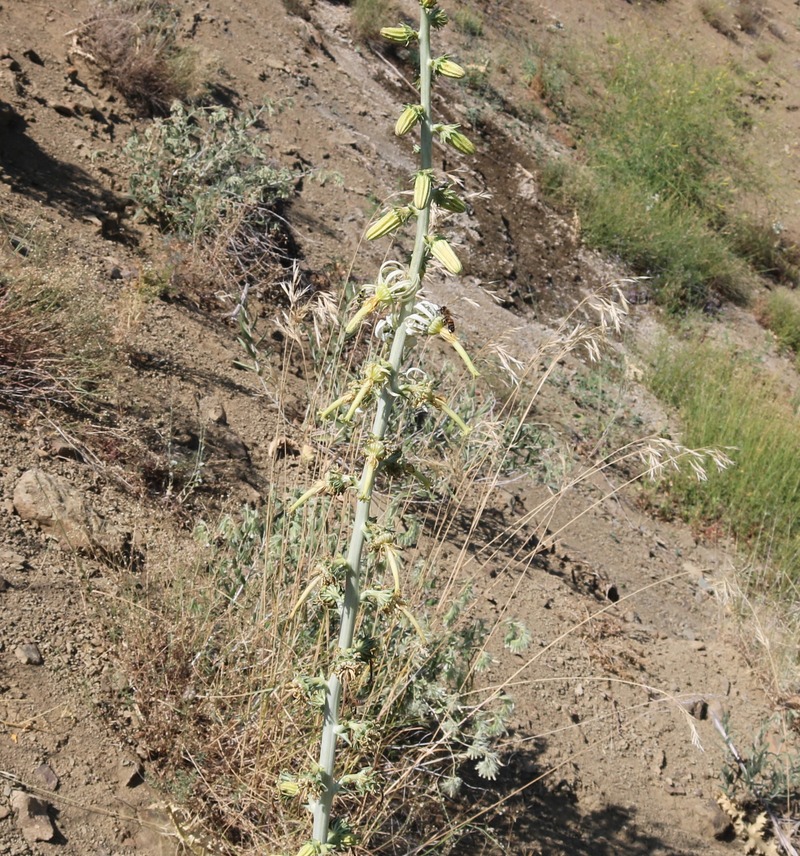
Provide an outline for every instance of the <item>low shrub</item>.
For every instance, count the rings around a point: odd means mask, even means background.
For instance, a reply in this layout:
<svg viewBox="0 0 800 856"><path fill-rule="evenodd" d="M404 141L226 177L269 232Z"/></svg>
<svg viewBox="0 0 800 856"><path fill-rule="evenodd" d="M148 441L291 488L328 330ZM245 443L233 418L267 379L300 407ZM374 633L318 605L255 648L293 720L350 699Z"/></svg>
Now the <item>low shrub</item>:
<svg viewBox="0 0 800 856"><path fill-rule="evenodd" d="M310 679L326 667L333 621L323 602L341 581L342 569L325 557L337 549L339 508L336 500L312 500L300 515L288 516L285 505L273 496L261 512L246 508L195 528L199 557L194 566L185 564L177 576L150 586L145 602L149 617L137 630L143 637L127 647L136 657L129 663L137 689L136 702L143 715L143 739L159 762L165 783L201 815L212 818L240 847L295 852L309 816L294 787L314 789L303 769L305 759L314 755L321 688ZM348 696L355 709L343 722L339 775L354 779L340 808L359 829L363 846L376 854L405 854L411 844L442 833L449 810L456 806L468 769L495 778L500 763L490 744L504 729L511 702L504 697L490 707L482 705L472 683L489 659L482 648L489 628L468 612L472 596L469 587L457 594L445 614L438 614L437 570L414 549L422 527L411 517L404 517L404 549L418 557L405 582L408 604L427 633L428 644L421 647L416 630L400 615L385 623L373 607L366 606L364 639L380 627L380 640L360 654L353 650L348 668ZM324 574L321 597L303 598L307 572ZM386 571L374 556L372 589ZM518 637L507 627L511 645Z"/></svg>
<svg viewBox="0 0 800 856"><path fill-rule="evenodd" d="M293 188L293 178L290 173L271 164L253 131L259 122L260 112L238 115L223 107L191 108L174 101L168 117L154 121L142 134L132 134L125 151L133 165L130 181L130 193L139 208L139 216L146 216L158 225L161 230L194 240L212 235L226 221L244 210L267 226L271 212L279 202L288 198Z"/></svg>
<svg viewBox="0 0 800 856"><path fill-rule="evenodd" d="M738 24L744 32L750 35L758 35L766 21L766 12L764 4L761 0L738 0L734 9L734 16Z"/></svg>
<svg viewBox="0 0 800 856"><path fill-rule="evenodd" d="M467 9L459 9L454 15L453 19L455 27L458 31L465 35L473 37L479 37L483 35L484 27L483 19L480 15Z"/></svg>
<svg viewBox="0 0 800 856"><path fill-rule="evenodd" d="M723 228L723 233L736 254L746 261L759 274L776 282L789 284L793 286L800 285L800 248L785 239L781 225L753 217L739 215L733 217Z"/></svg>

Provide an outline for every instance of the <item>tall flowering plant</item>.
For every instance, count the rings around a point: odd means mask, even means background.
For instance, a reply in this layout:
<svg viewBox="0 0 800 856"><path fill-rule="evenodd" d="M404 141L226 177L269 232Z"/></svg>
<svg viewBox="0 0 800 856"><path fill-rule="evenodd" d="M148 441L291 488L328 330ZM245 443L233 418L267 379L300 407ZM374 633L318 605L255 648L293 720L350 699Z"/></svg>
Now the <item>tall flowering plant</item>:
<svg viewBox="0 0 800 856"><path fill-rule="evenodd" d="M465 70L447 56L432 56L431 33L447 25L447 16L434 0L420 0L419 29L404 24L381 29L381 35L392 43L417 46L419 57L418 102L404 106L393 130L398 137L418 133L419 168L414 174L409 203L388 208L366 231L367 240L378 240L413 222L416 228L413 252L408 262L388 261L381 267L375 282L363 287L360 306L345 328L353 336L367 319L376 319L375 332L381 341L380 354L363 366L359 377L342 395L319 412L319 418L348 423L373 416L361 453L363 464L360 478L331 470L290 507L294 512L314 495L356 492L356 504L348 550L316 574L302 594L301 603L315 593L339 615L338 640L327 675L301 677L298 682L309 701L323 712L318 764L301 776L285 776L278 785L284 795L308 794L313 820L312 838L299 849L297 856L331 853L352 846L357 838L345 819L331 820L336 794L351 789L362 793L378 786L372 768L337 776L337 743L350 742L370 725L342 715L343 686L353 672L368 665L376 640L358 634L359 610L368 604L379 614L399 613L416 631L424 645L425 634L403 598L401 555L394 532L375 525L371 515L373 490L377 468L391 456L395 464L398 452L387 443L387 426L394 406L435 408L453 419L465 435L470 430L437 390L434 382L419 369L406 367L415 341L430 336L441 338L453 347L473 377L479 374L455 333L448 311L422 298L421 289L426 270L434 259L449 273L459 275L463 266L447 239L432 227L435 211L463 213L467 207L445 176L438 176L431 159L434 137L463 154L474 154L474 145L455 125L435 122L431 109L431 90L438 77L462 78ZM364 552L374 553L391 573L392 585L388 588L364 579Z"/></svg>

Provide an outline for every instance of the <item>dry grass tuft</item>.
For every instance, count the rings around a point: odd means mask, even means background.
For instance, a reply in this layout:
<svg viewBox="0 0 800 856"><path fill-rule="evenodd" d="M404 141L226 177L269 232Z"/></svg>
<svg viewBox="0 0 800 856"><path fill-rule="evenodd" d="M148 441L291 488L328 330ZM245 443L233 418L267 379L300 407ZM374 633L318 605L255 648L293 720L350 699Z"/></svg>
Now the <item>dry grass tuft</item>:
<svg viewBox="0 0 800 856"><path fill-rule="evenodd" d="M23 309L13 305L6 290L6 286L3 282L0 286L0 372L0 404L11 409L19 409L32 402L52 398L56 395L58 384L55 378L56 362L45 350L41 330L31 323L31 319Z"/></svg>
<svg viewBox="0 0 800 856"><path fill-rule="evenodd" d="M87 307L81 318L72 318L64 309L69 299L68 293L35 281L6 281L0 278L0 407L22 412L36 406L43 409L58 407L74 413L87 412L93 408L92 400L102 369L100 365L104 334L96 328L97 317Z"/></svg>
<svg viewBox="0 0 800 856"><path fill-rule="evenodd" d="M765 5L761 0L739 0L734 10L734 16L736 21L743 31L749 35L758 35L763 28L767 19Z"/></svg>
<svg viewBox="0 0 800 856"><path fill-rule="evenodd" d="M800 367L800 291L784 288L777 288L766 295L756 306L756 317L765 327L773 332L782 351L790 351L794 353Z"/></svg>
<svg viewBox="0 0 800 856"><path fill-rule="evenodd" d="M352 0L352 28L357 38L364 42L374 41L378 39L380 28L391 18L388 0Z"/></svg>
<svg viewBox="0 0 800 856"><path fill-rule="evenodd" d="M727 7L721 0L699 0L698 4L698 8L705 21L714 29L721 34L735 42L738 37L736 24Z"/></svg>
<svg viewBox="0 0 800 856"><path fill-rule="evenodd" d="M201 93L203 86L203 71L199 56L193 49L179 47L177 39L179 13L172 3L162 0L108 0L96 7L94 12L74 34L78 53L96 65L106 83L116 89L131 107L143 115L166 115L173 100L192 101Z"/></svg>

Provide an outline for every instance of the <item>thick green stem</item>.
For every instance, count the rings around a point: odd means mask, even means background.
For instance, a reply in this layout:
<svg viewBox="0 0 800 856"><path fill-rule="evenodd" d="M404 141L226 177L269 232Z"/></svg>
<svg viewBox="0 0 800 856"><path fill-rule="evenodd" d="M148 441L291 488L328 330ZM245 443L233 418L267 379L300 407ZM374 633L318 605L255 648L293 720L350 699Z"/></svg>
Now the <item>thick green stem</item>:
<svg viewBox="0 0 800 856"><path fill-rule="evenodd" d="M395 397L392 393L396 387L406 340L405 319L412 311L426 258L425 238L428 232L430 216L430 202L418 213L415 245L409 269L409 277L416 287L399 310L399 323L392 344L389 360L391 378L383 387L377 406L371 434L380 441L384 438ZM373 482L369 466L365 466L359 489L359 496L347 558L345 589L338 645L341 650L352 647L360 602L360 568L371 507ZM339 786L334 775L337 735L342 686L338 676L332 673L328 680L319 761L319 772L323 789L319 797L312 805L314 819L313 838L322 844L327 843L332 803ZM420 74L420 103L423 109L421 121L420 170L432 168L432 148L430 38L430 12L421 6L419 37Z"/></svg>

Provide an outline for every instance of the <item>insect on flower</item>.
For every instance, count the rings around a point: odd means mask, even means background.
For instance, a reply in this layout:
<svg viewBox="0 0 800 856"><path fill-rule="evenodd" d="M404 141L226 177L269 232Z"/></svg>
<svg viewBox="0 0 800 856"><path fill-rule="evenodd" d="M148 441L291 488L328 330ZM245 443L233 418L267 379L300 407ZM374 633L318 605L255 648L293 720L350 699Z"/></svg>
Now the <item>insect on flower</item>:
<svg viewBox="0 0 800 856"><path fill-rule="evenodd" d="M451 333L455 333L456 327L454 319L450 311L447 306L441 306L439 311L441 315L444 319L446 325L448 329Z"/></svg>

